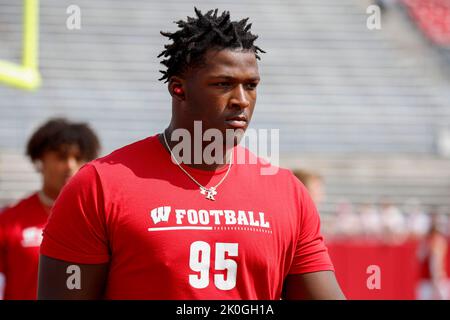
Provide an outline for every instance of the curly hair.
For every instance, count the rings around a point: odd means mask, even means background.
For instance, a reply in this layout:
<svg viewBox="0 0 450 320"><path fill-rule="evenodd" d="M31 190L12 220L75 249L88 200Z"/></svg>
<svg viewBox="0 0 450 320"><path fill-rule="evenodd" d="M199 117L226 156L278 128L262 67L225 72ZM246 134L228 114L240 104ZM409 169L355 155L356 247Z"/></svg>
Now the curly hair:
<svg viewBox="0 0 450 320"><path fill-rule="evenodd" d="M258 52L266 53L253 43L259 37L250 33L251 23L247 25L248 17L239 21L231 21L229 11L224 11L219 17L217 14L219 9L209 10L206 14L202 14L200 10L194 8L197 18L187 17L187 21L180 20L176 23L180 29L173 33L160 31L162 35L169 38L173 43L165 45L165 50L158 55L158 58L162 57L167 58L160 62L167 67L166 71L159 70L164 75L158 80L168 82L171 76L183 73L188 66L196 66L200 64L207 50L212 48L223 49L229 48L234 49L250 50L254 52L257 59L260 59Z"/></svg>
<svg viewBox="0 0 450 320"><path fill-rule="evenodd" d="M56 118L50 120L37 129L33 134L29 140L26 149L26 153L32 161L39 160L46 151L62 151L69 146L76 145L80 150L80 155L83 160L88 161L92 160L98 157L98 153L100 148L100 143L94 131L85 123L74 123L62 118Z"/></svg>

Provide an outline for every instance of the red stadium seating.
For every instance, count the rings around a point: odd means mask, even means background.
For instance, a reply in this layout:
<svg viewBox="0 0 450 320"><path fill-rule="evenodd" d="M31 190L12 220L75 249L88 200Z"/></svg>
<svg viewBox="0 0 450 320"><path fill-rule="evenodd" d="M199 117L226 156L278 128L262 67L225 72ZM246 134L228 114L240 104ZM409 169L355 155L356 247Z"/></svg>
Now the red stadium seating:
<svg viewBox="0 0 450 320"><path fill-rule="evenodd" d="M441 46L450 46L450 0L403 0L404 4L407 6L409 13L423 33L434 43Z"/></svg>

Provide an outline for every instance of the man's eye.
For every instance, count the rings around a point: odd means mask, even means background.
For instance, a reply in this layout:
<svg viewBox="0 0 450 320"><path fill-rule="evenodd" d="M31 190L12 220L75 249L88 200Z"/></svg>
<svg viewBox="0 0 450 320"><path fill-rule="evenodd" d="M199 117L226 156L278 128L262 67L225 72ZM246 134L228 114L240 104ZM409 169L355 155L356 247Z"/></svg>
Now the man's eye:
<svg viewBox="0 0 450 320"><path fill-rule="evenodd" d="M216 86L221 87L226 87L232 85L228 82L218 82L220 83L215 83Z"/></svg>
<svg viewBox="0 0 450 320"><path fill-rule="evenodd" d="M256 89L257 85L257 83L248 83L247 86L247 88L251 90Z"/></svg>

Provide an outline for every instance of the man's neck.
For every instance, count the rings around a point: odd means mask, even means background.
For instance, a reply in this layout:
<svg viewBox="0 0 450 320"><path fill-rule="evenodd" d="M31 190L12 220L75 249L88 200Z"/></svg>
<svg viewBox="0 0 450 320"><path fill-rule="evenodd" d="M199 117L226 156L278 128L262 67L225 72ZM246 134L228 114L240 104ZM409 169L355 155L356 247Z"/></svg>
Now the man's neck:
<svg viewBox="0 0 450 320"><path fill-rule="evenodd" d="M55 201L55 198L52 197L47 194L44 188L38 192L38 196L41 203L45 206L49 208L51 208L53 205Z"/></svg>
<svg viewBox="0 0 450 320"><path fill-rule="evenodd" d="M215 161L211 164L205 163L204 154L205 144L202 139L201 148L201 153L200 157L201 161L196 161L195 152L200 152L200 150L196 150L194 144L193 139L190 143L190 159L186 163L181 160L183 159L177 159L178 162L199 170L212 171L218 170L229 165L231 160L230 158L231 152L226 152L225 146L223 149L223 157L221 157L219 161ZM174 156L172 150L179 142L171 140L172 132L175 130L170 127L166 129L162 133L158 135L158 138L168 153ZM190 137L194 137L194 134L191 133ZM164 136L165 132L166 141L165 142ZM166 144L167 140L167 146Z"/></svg>

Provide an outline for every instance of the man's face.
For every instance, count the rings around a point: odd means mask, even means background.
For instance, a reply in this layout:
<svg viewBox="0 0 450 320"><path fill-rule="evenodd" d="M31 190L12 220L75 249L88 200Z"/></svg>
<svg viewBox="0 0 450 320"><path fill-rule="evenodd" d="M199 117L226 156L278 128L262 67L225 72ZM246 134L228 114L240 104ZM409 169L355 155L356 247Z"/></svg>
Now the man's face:
<svg viewBox="0 0 450 320"><path fill-rule="evenodd" d="M63 146L57 151L47 151L41 156L42 167L41 172L43 176L44 190L48 192L48 196L55 197L57 196L63 187L85 162L81 157L79 148L75 145Z"/></svg>
<svg viewBox="0 0 450 320"><path fill-rule="evenodd" d="M226 129L237 129L246 130L250 122L255 107L257 94L256 89L260 79L257 62L254 52L250 51L224 49L222 50L210 50L205 53L204 64L187 72L184 78L186 91L185 109L182 114L191 126L194 121L202 121L202 127L204 131L211 128L219 129L225 137Z"/></svg>
<svg viewBox="0 0 450 320"><path fill-rule="evenodd" d="M316 205L317 206L321 204L323 200L325 194L324 190L324 186L322 180L317 178L313 178L308 181L307 185L306 185L312 199Z"/></svg>

